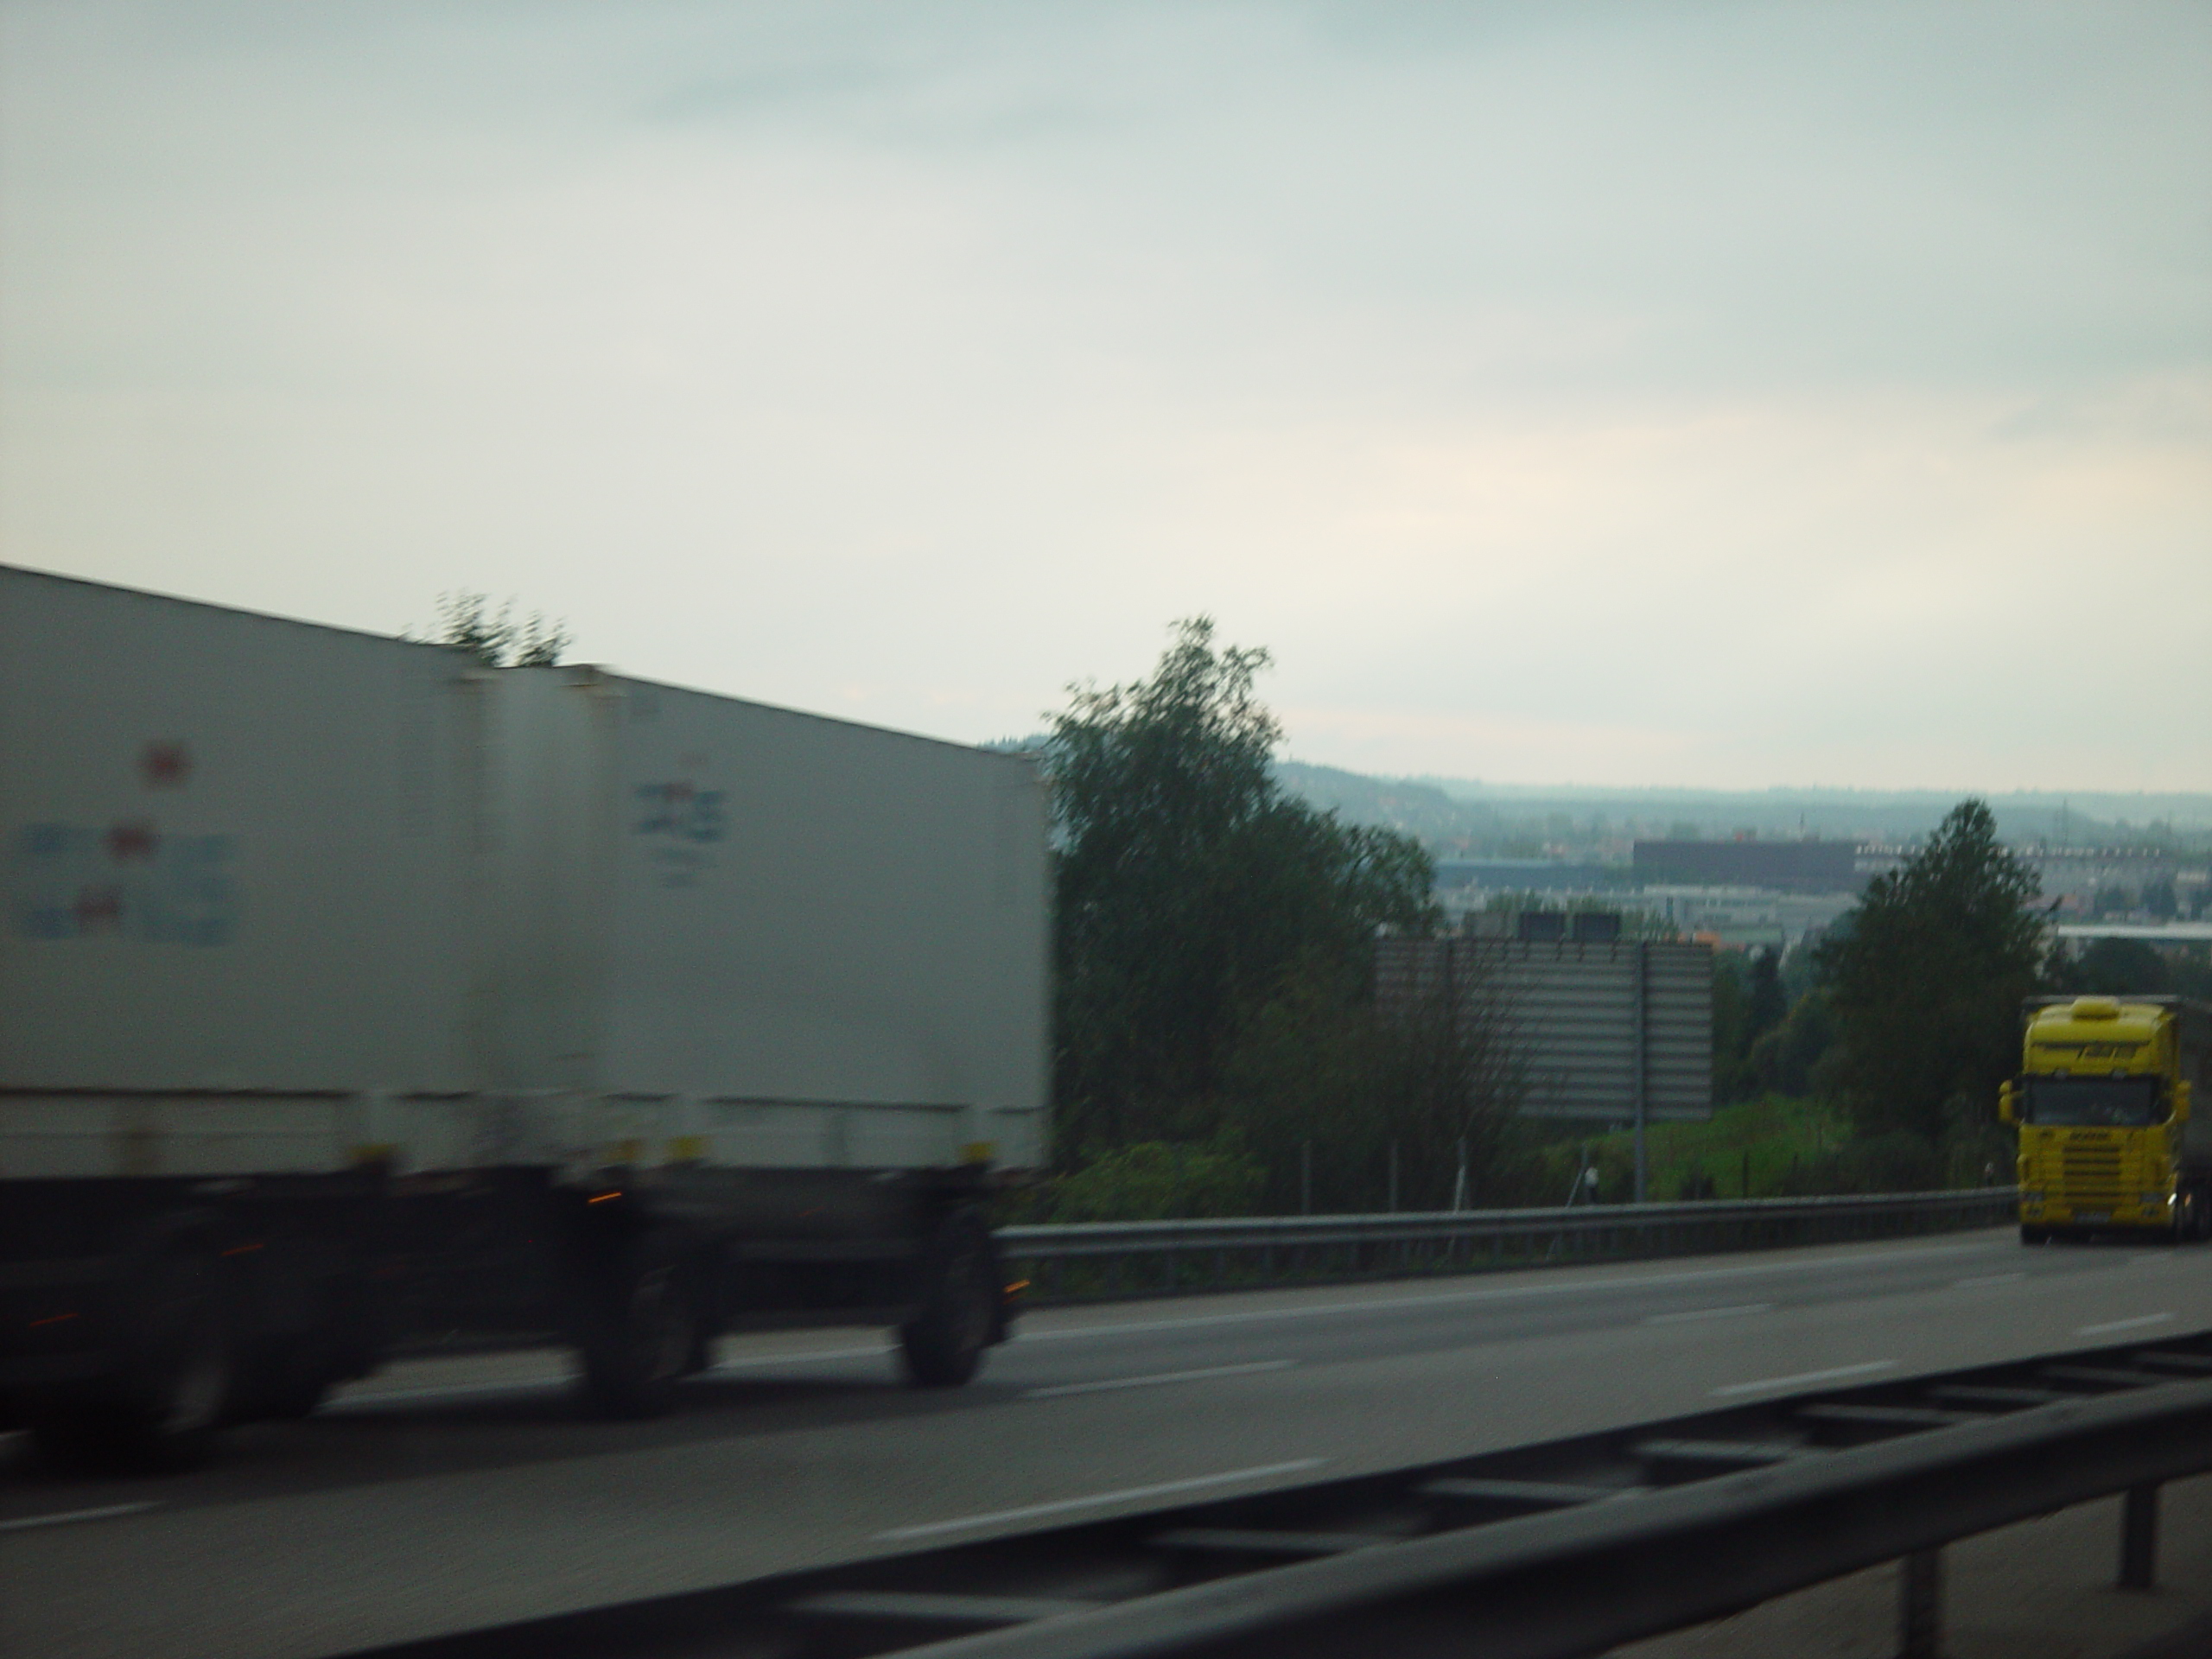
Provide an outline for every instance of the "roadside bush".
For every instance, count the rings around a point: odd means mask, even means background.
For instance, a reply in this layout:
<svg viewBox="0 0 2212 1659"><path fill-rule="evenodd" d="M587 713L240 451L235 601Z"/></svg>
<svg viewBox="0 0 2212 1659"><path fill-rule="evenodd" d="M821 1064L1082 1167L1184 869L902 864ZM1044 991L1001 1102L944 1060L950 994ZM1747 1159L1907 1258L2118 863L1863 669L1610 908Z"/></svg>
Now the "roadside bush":
<svg viewBox="0 0 2212 1659"><path fill-rule="evenodd" d="M1790 1196L1922 1191L1942 1187L1944 1159L1929 1139L1908 1129L1900 1129L1853 1140L1834 1151L1802 1163L1784 1182L1783 1190Z"/></svg>
<svg viewBox="0 0 2212 1659"><path fill-rule="evenodd" d="M1043 1188L1033 1221L1057 1223L1156 1220L1256 1214L1268 1172L1234 1141L1194 1144L1156 1141L1138 1142L1108 1152Z"/></svg>

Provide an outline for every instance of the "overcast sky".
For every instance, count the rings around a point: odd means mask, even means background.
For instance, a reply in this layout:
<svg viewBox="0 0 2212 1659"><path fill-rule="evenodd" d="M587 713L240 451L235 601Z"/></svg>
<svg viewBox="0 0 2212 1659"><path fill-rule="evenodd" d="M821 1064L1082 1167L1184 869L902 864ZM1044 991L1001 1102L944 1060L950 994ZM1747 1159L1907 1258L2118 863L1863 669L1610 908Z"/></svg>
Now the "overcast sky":
<svg viewBox="0 0 2212 1659"><path fill-rule="evenodd" d="M1143 673L1175 617L1210 612L1228 641L1270 646L1291 754L1367 771L1611 784L2212 789L2212 8L2202 4L834 4L39 5L0 3L0 533L12 563L381 632L427 624L442 588L475 588L567 619L582 657L647 676L964 740L1033 731L1071 681Z"/></svg>

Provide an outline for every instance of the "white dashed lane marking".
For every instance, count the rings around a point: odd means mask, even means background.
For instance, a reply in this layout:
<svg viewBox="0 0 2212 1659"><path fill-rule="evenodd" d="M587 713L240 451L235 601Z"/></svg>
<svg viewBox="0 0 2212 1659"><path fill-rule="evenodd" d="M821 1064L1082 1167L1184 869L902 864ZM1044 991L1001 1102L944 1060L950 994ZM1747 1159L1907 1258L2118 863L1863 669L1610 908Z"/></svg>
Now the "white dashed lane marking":
<svg viewBox="0 0 2212 1659"><path fill-rule="evenodd" d="M2082 1336L2093 1336L2139 1328L2170 1322L2176 1317L2170 1311L2154 1313L2087 1325L2076 1328L2075 1334Z"/></svg>
<svg viewBox="0 0 2212 1659"><path fill-rule="evenodd" d="M90 1522L142 1513L158 1508L157 1503L149 1501L118 1504L0 1521L0 1531L13 1531Z"/></svg>
<svg viewBox="0 0 2212 1659"><path fill-rule="evenodd" d="M1646 1325L1666 1325L1758 1314L1772 1311L1773 1305L1769 1303L1755 1303L1648 1315L1642 1322Z"/></svg>
<svg viewBox="0 0 2212 1659"><path fill-rule="evenodd" d="M875 1535L878 1541L895 1541L918 1538L1089 1508L1171 1495L1224 1484L1259 1480L1307 1471L1323 1465L1328 1459L1315 1457L1025 1506L1014 1509L899 1528Z"/></svg>
<svg viewBox="0 0 2212 1659"><path fill-rule="evenodd" d="M1883 1359L1721 1386L1709 1391L1713 1396L1726 1398L1758 1392L1793 1388L1871 1375L1896 1368L1894 1360Z"/></svg>
<svg viewBox="0 0 2212 1659"><path fill-rule="evenodd" d="M1292 1358L1279 1359L1030 1389L1021 1397L1033 1400L1096 1392L1192 1382L1287 1369L1299 1363Z"/></svg>

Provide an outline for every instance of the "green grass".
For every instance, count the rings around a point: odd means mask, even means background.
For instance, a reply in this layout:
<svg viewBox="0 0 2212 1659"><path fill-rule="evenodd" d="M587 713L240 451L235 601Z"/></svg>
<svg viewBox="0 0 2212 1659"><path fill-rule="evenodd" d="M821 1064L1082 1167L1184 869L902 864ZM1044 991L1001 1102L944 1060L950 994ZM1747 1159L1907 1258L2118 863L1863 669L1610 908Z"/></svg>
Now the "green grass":
<svg viewBox="0 0 2212 1659"><path fill-rule="evenodd" d="M1652 1200L1669 1201L1682 1196L1692 1177L1701 1176L1711 1184L1707 1196L1721 1198L1783 1196L1789 1191L1793 1179L1849 1141L1851 1128L1839 1111L1808 1099L1770 1096L1719 1109L1707 1122L1656 1124L1647 1131L1648 1192ZM1600 1174L1599 1197L1612 1203L1630 1198L1633 1183L1633 1135L1625 1131L1594 1138L1557 1142L1542 1150L1548 1203L1564 1201L1586 1147Z"/></svg>

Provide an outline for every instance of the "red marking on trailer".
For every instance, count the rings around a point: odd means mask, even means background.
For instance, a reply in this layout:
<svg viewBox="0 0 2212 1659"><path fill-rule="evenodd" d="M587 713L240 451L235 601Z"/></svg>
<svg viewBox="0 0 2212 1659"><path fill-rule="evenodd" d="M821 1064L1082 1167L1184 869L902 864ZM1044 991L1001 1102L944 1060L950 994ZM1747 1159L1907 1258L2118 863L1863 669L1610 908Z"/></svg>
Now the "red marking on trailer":
<svg viewBox="0 0 2212 1659"><path fill-rule="evenodd" d="M173 740L156 740L146 742L140 758L141 776L148 788L181 788L190 775L192 763L188 750L183 741Z"/></svg>
<svg viewBox="0 0 2212 1659"><path fill-rule="evenodd" d="M111 927L119 924L122 907L120 893L113 887L81 889L73 909L79 931L89 931L98 927Z"/></svg>
<svg viewBox="0 0 2212 1659"><path fill-rule="evenodd" d="M151 861L159 838L152 823L143 821L128 821L115 824L106 832L105 843L111 858L118 862L132 860Z"/></svg>

